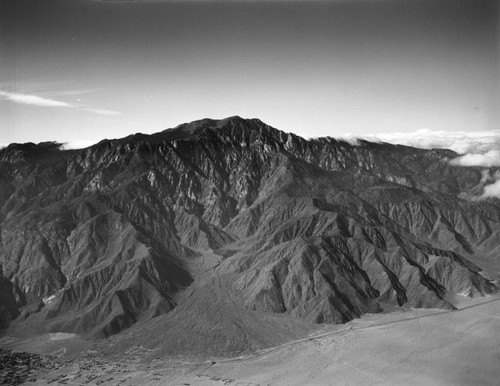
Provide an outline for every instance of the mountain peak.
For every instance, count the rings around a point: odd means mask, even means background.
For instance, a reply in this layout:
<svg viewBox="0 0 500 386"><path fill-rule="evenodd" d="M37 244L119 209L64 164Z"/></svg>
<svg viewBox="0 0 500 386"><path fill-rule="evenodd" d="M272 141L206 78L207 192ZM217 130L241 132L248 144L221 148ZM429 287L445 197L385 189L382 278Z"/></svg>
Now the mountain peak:
<svg viewBox="0 0 500 386"><path fill-rule="evenodd" d="M235 341L234 351L248 350L248 331L265 331L261 313L279 313L292 324L301 318L309 322L344 322L368 312L378 312L384 304L395 306L454 308L447 299L463 292L473 296L496 291L496 283L488 279L500 271L496 258L500 232L500 213L497 201L466 201L459 198L481 190L484 184L480 170L456 167L446 162L445 155L429 150L365 143L356 146L328 138L309 140L272 128L261 121L234 116L219 120L207 119L187 123L153 135L135 134L121 139L104 141L81 151L59 151L56 143L13 145L8 152L21 158L0 162L0 289L9 296L0 298L0 309L10 319L22 315L12 323L28 328L37 322L40 329L107 336L159 315L167 327L180 328L179 319L187 322L186 335L169 328L161 347L192 347L194 331L202 331L205 337L223 336L211 345L217 354L227 349L227 340ZM250 321L235 333L232 325ZM257 335L254 343L260 347L261 335ZM275 330L283 331L279 321Z"/></svg>

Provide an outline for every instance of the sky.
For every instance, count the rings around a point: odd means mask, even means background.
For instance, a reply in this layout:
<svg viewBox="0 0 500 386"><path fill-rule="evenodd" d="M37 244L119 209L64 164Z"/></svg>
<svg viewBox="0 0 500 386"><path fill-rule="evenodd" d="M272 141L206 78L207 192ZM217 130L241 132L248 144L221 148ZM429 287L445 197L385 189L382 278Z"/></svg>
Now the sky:
<svg viewBox="0 0 500 386"><path fill-rule="evenodd" d="M333 137L352 136L379 138L395 142L419 144L427 140L446 142L443 138L475 138L479 146L484 137L500 144L500 29L499 2L494 0L370 0L293 1L211 0L185 1L0 0L0 144L54 140L76 147L94 143L104 138L119 138L136 132L151 133L201 118L221 118L236 115L246 118L258 118L277 129L307 137L329 136Z"/></svg>

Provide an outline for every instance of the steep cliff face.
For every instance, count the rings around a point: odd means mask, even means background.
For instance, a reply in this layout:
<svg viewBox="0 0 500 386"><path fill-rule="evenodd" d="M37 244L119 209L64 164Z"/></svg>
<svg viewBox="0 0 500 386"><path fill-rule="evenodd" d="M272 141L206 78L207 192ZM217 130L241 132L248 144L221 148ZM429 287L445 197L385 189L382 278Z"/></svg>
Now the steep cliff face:
<svg viewBox="0 0 500 386"><path fill-rule="evenodd" d="M54 143L11 145L0 152L0 262L3 274L0 281L4 319L41 321L45 329L106 336L160 314L182 319L198 308L197 319L210 312L202 304L212 290L214 307L223 313L226 307L246 315L278 313L317 323L345 322L364 313L380 311L385 305L398 306L453 308L453 295L477 296L495 291L500 265L497 257L500 231L500 206L498 200L472 201L465 198L482 190L481 168L466 168L450 165L448 161L457 155L450 150L428 150L365 142L355 145L329 138L308 140L273 129L260 121L233 117L222 120L200 120L152 135L136 134L119 140L106 140L84 150L63 151ZM235 346L252 343L236 340Z"/></svg>

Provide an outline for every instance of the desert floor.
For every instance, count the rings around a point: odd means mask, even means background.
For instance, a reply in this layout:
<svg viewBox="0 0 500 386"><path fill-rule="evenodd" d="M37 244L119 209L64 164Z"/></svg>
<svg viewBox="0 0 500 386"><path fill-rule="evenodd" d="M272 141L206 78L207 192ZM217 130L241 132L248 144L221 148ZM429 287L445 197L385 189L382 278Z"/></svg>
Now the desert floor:
<svg viewBox="0 0 500 386"><path fill-rule="evenodd" d="M111 385L334 385L399 385L403 384L450 385L465 385L498 384L500 377L500 297L487 297L463 302L459 310L449 311L417 309L365 316L344 325L325 326L320 334L248 355L236 358L208 358L203 361L194 362L182 357L171 357L144 364L143 358L151 353L139 343L116 357L103 357L100 352L106 343L94 344L71 334L55 333L28 339L6 337L0 338L0 347L48 356L61 365L46 369L24 384Z"/></svg>

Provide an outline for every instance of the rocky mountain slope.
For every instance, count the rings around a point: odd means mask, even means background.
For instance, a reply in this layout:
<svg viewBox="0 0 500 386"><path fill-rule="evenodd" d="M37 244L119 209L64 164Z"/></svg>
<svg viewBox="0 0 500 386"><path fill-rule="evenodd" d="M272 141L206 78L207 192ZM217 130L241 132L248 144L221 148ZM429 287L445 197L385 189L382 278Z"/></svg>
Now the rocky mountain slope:
<svg viewBox="0 0 500 386"><path fill-rule="evenodd" d="M498 256L500 241L500 202L496 199L470 200L483 190L482 168L463 168L449 163L457 154L449 150L427 150L361 141L357 146L330 138L308 140L272 128L258 120L233 117L222 120L200 120L152 135L137 134L122 139L106 140L86 149L65 151L56 143L14 144L0 150L0 321L37 330L74 332L95 337L109 336L132 326L155 325L143 333L154 334L161 330L165 340L187 351L198 349L195 344L179 343L179 337L210 336L213 351L236 352L286 340L311 328L309 323L337 323L395 306L454 308L455 296L479 296L496 291L500 267Z"/></svg>

